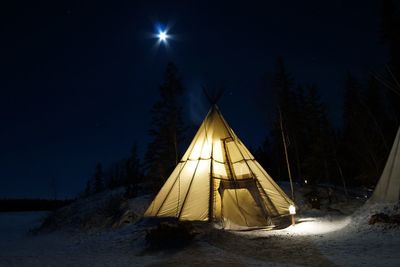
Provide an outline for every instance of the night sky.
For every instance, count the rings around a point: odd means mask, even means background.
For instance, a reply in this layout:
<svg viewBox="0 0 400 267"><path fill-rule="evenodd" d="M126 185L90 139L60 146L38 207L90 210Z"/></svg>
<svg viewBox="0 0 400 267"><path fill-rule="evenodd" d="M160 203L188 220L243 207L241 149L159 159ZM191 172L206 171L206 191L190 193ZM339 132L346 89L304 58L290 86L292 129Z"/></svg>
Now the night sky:
<svg viewBox="0 0 400 267"><path fill-rule="evenodd" d="M250 147L256 147L263 139L267 130L268 115L260 113L259 91L264 75L272 73L278 55L283 57L296 82L317 84L335 124L340 125L342 88L346 73L350 71L360 77L381 68L387 60L386 51L380 39L380 7L378 1L265 1L261 4L254 4L248 1L235 5L229 1L217 4L203 1L163 1L157 3L126 1L93 2L83 1L2 1L0 8L1 29L0 56L1 63L0 98L0 197L53 197L51 180L55 178L59 197L71 197L82 191L88 177L92 174L97 161L107 164L127 156L132 145L137 141L141 155L145 150L149 138L147 134L150 120L149 111L158 96L158 90L167 61L172 61L177 65L187 92L185 96L185 110L188 121L197 126L209 109L199 86L205 84L214 87L222 86L227 90L219 104L223 114L240 138ZM170 33L177 38L169 41L169 46L155 47L156 39L149 38L158 24L171 26ZM261 102L271 106L271 100L267 97Z"/></svg>

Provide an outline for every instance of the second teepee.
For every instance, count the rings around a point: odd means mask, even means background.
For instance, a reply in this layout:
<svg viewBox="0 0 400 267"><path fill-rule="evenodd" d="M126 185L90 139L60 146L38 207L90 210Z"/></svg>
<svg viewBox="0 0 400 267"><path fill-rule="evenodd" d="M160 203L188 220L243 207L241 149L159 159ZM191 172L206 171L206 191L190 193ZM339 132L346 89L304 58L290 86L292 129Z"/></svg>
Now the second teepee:
<svg viewBox="0 0 400 267"><path fill-rule="evenodd" d="M400 127L399 127L392 147L390 153L383 171L371 198L368 201L368 203L374 203L389 204L398 203L400 200ZM380 81L387 87L399 96L400 96L400 85L399 81L389 66L387 66L386 69L391 79L386 79L377 75L376 78Z"/></svg>
<svg viewBox="0 0 400 267"><path fill-rule="evenodd" d="M395 203L399 202L400 198L400 128L399 128L396 135L394 142L387 161L381 176L374 191L372 196L369 200L369 203Z"/></svg>

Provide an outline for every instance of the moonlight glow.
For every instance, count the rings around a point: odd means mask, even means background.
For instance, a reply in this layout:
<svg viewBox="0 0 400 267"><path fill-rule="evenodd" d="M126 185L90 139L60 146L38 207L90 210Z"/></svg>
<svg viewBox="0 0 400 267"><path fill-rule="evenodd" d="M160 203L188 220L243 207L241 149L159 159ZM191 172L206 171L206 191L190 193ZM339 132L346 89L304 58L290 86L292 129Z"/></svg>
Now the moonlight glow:
<svg viewBox="0 0 400 267"><path fill-rule="evenodd" d="M171 34L170 33L171 27L173 27L169 24L165 24L157 23L154 27L154 32L150 35L152 39L153 38L157 40L154 47L156 49L163 47L167 49L168 50L170 46L170 41L175 40L175 35Z"/></svg>

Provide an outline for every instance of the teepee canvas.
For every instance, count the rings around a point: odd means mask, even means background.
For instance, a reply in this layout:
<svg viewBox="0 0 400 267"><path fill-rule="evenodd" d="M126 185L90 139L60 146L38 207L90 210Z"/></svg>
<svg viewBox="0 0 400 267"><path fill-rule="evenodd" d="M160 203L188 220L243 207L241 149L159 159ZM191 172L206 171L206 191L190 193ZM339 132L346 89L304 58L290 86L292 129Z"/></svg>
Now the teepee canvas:
<svg viewBox="0 0 400 267"><path fill-rule="evenodd" d="M400 199L400 128L399 128L396 135L394 142L387 161L381 176L375 189L372 196L369 201L371 203L397 203Z"/></svg>
<svg viewBox="0 0 400 267"><path fill-rule="evenodd" d="M398 203L400 200L400 127L399 127L392 147L390 153L383 171L371 198L369 199L367 203L383 203L387 204L392 203ZM400 96L400 84L398 79L394 73L389 65L387 65L386 68L389 79L382 76L376 76L376 78L384 84L388 88L393 92Z"/></svg>
<svg viewBox="0 0 400 267"><path fill-rule="evenodd" d="M207 115L186 152L155 198L150 205L145 213L145 217L174 217L180 220L201 221L221 221L227 228L236 226L245 227L265 226L270 224L270 218L289 214L289 206L293 204L291 200L273 180L255 159L229 126L222 116L218 108L214 105Z"/></svg>

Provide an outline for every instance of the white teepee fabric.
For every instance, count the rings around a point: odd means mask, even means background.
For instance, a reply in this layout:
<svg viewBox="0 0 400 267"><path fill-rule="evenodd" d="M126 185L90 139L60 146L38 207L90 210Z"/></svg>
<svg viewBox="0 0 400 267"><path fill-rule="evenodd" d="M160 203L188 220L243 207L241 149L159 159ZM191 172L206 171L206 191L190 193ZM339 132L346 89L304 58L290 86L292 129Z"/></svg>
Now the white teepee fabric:
<svg viewBox="0 0 400 267"><path fill-rule="evenodd" d="M270 218L289 214L288 207L294 203L273 180L239 139L225 121L217 107L213 106L203 122L186 152L149 207L145 213L146 217L174 217L180 220L222 221L225 226L233 225L249 227L258 226L264 226L270 224Z"/></svg>
<svg viewBox="0 0 400 267"><path fill-rule="evenodd" d="M369 201L369 203L397 203L400 198L400 128L399 128L396 135L392 148L385 166L382 174L374 191L372 196Z"/></svg>

